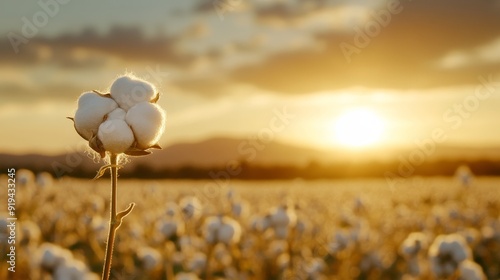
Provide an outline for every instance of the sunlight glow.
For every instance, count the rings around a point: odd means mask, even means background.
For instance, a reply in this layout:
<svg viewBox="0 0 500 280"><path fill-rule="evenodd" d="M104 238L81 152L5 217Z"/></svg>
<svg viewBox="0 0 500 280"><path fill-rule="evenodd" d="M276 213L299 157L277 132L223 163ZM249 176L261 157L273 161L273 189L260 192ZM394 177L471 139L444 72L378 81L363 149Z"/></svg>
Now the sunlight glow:
<svg viewBox="0 0 500 280"><path fill-rule="evenodd" d="M335 121L335 132L336 140L342 145L350 147L364 147L379 143L384 132L384 121L380 115L373 111L365 108L356 108L345 112Z"/></svg>

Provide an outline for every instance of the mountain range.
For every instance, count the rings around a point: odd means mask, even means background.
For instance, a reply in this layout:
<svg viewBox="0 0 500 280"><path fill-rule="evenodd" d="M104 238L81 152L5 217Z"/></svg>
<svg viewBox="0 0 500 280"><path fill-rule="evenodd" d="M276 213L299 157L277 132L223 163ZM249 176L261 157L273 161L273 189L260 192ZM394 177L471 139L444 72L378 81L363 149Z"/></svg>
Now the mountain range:
<svg viewBox="0 0 500 280"><path fill-rule="evenodd" d="M403 158L408 158L412 154L424 153L418 147L380 150L320 149L299 146L278 142L263 143L249 139L227 138L218 137L198 142L173 144L161 150L154 150L150 156L130 158L130 162L125 167L131 169L141 165L154 170L174 169L188 166L198 168L222 167L235 162L244 162L251 165L272 166L291 166L302 167L312 164L347 163L358 162L397 161ZM38 154L29 154L19 155L4 153L0 153L0 167L3 169L12 167L51 171L70 174L72 170L77 168L87 171L97 170L103 163L91 158L87 150L82 152L63 154L53 156ZM426 156L426 160L448 160L452 161L465 160L500 160L500 148L474 148L447 146L438 146L430 155Z"/></svg>

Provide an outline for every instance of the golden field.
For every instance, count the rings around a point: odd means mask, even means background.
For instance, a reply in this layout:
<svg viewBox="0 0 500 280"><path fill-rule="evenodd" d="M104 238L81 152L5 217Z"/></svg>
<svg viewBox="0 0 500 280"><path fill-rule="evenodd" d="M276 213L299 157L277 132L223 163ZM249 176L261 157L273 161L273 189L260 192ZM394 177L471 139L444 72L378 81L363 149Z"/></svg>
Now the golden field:
<svg viewBox="0 0 500 280"><path fill-rule="evenodd" d="M124 209L130 202L136 202L136 207L119 228L115 245L111 279L382 279L496 279L500 276L500 180L496 178L476 178L468 185L455 178L436 177L432 178L410 178L391 188L384 179L305 181L300 179L288 181L233 181L118 180L118 210ZM43 176L37 181L31 175L20 178L19 171L16 186L16 273L8 273L11 279L97 279L101 272L109 220L109 179L85 180L66 178L57 181ZM437 243L440 235L456 238L457 249L466 253L465 260L453 260L454 249L447 255ZM463 262L476 263L484 275L469 274L458 266ZM0 278L7 279L6 248L6 239L2 238L2 259ZM454 273L437 275L439 266L448 266ZM0 201L7 201L7 192L1 192ZM55 262L66 263L66 269L59 269ZM8 213L1 211L4 223Z"/></svg>

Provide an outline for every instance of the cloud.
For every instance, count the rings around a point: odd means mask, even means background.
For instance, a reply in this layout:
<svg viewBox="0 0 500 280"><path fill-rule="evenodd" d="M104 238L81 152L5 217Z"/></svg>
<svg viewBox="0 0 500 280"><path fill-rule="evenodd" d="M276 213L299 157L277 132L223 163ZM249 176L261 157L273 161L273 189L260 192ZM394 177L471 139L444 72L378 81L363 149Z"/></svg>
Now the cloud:
<svg viewBox="0 0 500 280"><path fill-rule="evenodd" d="M326 47L322 49L301 49L294 51L282 52L270 57L260 64L241 68L230 75L235 82L250 84L273 91L287 93L305 93L358 86L373 88L392 88L396 89L427 88L477 83L477 75L491 73L491 67L447 71L435 68L435 62L451 51L457 49L469 49L484 45L500 36L500 9L496 3L488 1L444 0L442 1L401 1L402 12L392 15L388 24L380 27L380 31L374 36L367 36L368 43L361 47L355 43L355 37L366 30L367 24L348 31L330 30L317 35L316 39ZM352 54L350 64L339 47L341 43L347 43L358 48L359 52ZM370 21L374 22L384 6L373 9ZM493 46L480 51L487 59L491 59Z"/></svg>
<svg viewBox="0 0 500 280"><path fill-rule="evenodd" d="M69 35L61 35L54 38L36 37L30 40L24 45L20 45L20 53L15 55L7 37L0 41L0 58L15 63L34 63L43 62L44 54L52 54L53 61L67 63L69 67L73 65L77 62L72 59L74 54L82 55L94 53L95 54L100 53L110 57L115 57L123 60L165 62L179 66L185 66L194 58L188 54L182 53L175 47L183 38L184 34L172 35L169 36L165 35L153 37L146 37L139 28L125 27L114 27L105 35L100 35L95 31L91 29L87 29L79 34ZM192 30L189 31L191 36Z"/></svg>
<svg viewBox="0 0 500 280"><path fill-rule="evenodd" d="M457 69L469 67L477 67L491 65L500 64L500 37L496 39L483 45L476 47L470 50L455 50L451 51L438 60L436 64L438 68L447 69Z"/></svg>
<svg viewBox="0 0 500 280"><path fill-rule="evenodd" d="M269 1L219 0L239 7L225 13L236 13L238 17L225 17L223 22L213 14L200 17L200 13L216 13L212 1L199 1L175 33L167 34L147 35L142 27L114 27L105 35L91 29L72 34L32 38L26 45L22 45L20 54L15 56L7 38L0 39L0 59L7 65L32 67L37 65L54 66L59 69L103 71L117 70L124 67L133 68L139 65L162 65L176 72L168 79L175 85L188 91L211 95L226 91L227 86L246 84L268 91L287 93L306 93L361 86L371 88L391 88L398 89L442 87L476 82L477 75L491 72L499 62L497 49L500 44L496 41L500 36L500 8L497 3L489 1L446 0L436 1L411 1L401 0L402 12L392 15L387 26L382 26L376 36L368 36L368 43L363 48L356 45L355 38L366 35L367 24L375 22L386 5L385 1L316 0L306 1ZM350 55L350 64L340 47L341 43L355 46L358 51ZM485 62L472 67L461 67L470 64L472 60ZM24 88L6 84L12 93ZM272 22L280 22L279 28Z"/></svg>
<svg viewBox="0 0 500 280"><path fill-rule="evenodd" d="M227 93L229 89L228 85L230 84L225 78L221 77L189 77L176 79L175 81L172 81L172 85L179 88L182 91L192 92L206 97L210 97L219 96L223 95Z"/></svg>
<svg viewBox="0 0 500 280"><path fill-rule="evenodd" d="M317 25L320 21L323 29L351 29L354 25L363 23L367 18L367 12L384 4L387 1L346 1L338 0L334 1L322 0L300 1L257 1L254 7L257 20L262 23L267 24L285 27L290 25L295 26Z"/></svg>
<svg viewBox="0 0 500 280"><path fill-rule="evenodd" d="M11 104L33 104L48 101L61 101L70 102L74 101L79 94L84 91L82 88L63 82L56 84L44 85L40 85L36 87L12 82L8 83L2 82L0 85L0 92L5 93L2 97L2 105Z"/></svg>

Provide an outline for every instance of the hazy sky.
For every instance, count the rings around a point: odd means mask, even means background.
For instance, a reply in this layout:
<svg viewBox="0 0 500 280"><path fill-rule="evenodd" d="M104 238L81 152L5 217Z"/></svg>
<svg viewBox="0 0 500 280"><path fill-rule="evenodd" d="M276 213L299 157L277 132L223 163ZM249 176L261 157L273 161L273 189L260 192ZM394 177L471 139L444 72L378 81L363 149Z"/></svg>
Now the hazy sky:
<svg viewBox="0 0 500 280"><path fill-rule="evenodd" d="M408 146L431 135L437 127L445 130L448 145L499 145L500 132L497 128L500 112L500 1L447 0L421 1L258 0L152 1L113 0L103 1L40 0L36 1L2 1L0 11L0 152L33 152L56 153L71 150L82 141L65 118L73 114L79 94L92 89L106 91L114 77L130 71L156 84L163 94L160 104L167 109L168 126L163 140L163 146L180 141L194 141L217 136L251 137L266 129L276 112L286 110L293 118L284 130L273 135L277 140L316 147L335 147L339 145L335 132L336 121L348 110L367 107L385 122L380 145L393 146Z"/></svg>

